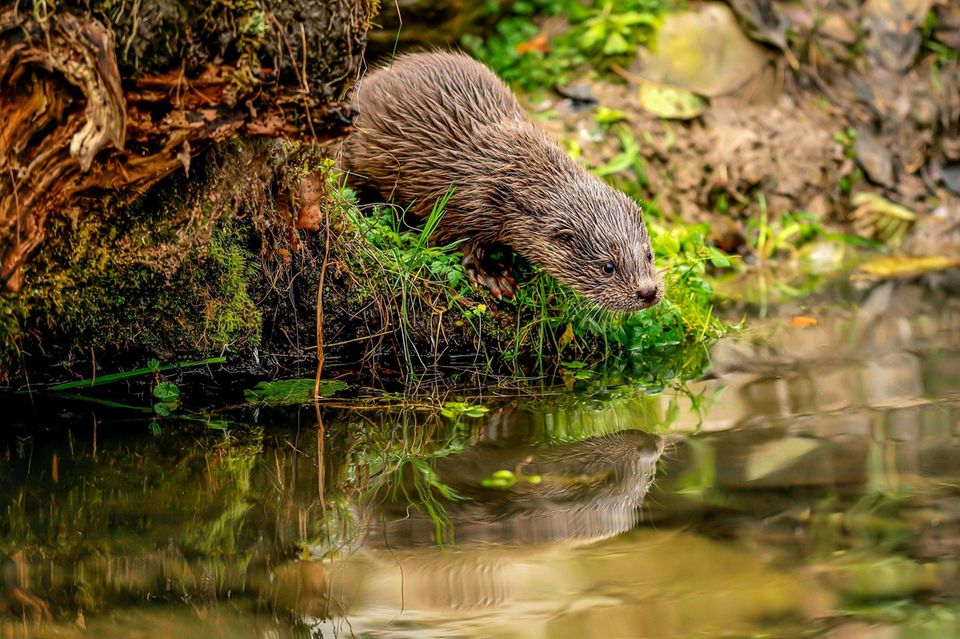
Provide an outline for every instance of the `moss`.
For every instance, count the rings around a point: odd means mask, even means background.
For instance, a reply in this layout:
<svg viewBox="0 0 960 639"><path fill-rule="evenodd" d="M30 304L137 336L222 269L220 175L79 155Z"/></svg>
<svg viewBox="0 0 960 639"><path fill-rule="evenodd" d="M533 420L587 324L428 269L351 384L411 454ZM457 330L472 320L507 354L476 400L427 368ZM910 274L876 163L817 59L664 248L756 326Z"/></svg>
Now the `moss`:
<svg viewBox="0 0 960 639"><path fill-rule="evenodd" d="M228 349L233 345L254 346L260 344L262 317L248 293L248 281L257 275L255 256L244 247L237 231L238 225L218 227L211 238L208 253L211 267L195 272L196 276L213 276L212 286L208 286L205 292L204 327L207 340L213 348Z"/></svg>
<svg viewBox="0 0 960 639"><path fill-rule="evenodd" d="M704 346L722 334L725 327L711 314L711 292L704 279L706 262L726 258L703 243L704 229L652 230L658 254L672 273L666 302L650 311L623 317L601 312L533 266L518 260L514 265L522 285L515 301L495 303L486 291L471 288L455 251L427 244L428 233L410 229L395 209L384 206L362 212L331 163L311 149L287 143L233 142L226 144L210 162L200 163L189 179L179 176L130 208L99 202L97 213L75 219L62 215L24 280L30 284L20 307L0 306L28 356L42 355L32 368L63 362L89 377L91 358L110 371L141 364L150 356L171 362L232 353L231 364L251 373L302 376L313 371L316 361L317 284L323 264L327 264L323 296L325 353L333 361L358 362L376 374L416 377L431 365L458 362L465 366L486 364L499 372L551 374L576 365L575 379L586 379L586 367L604 365L628 369L629 377L653 385L697 373L708 359ZM320 219L330 219L333 233L326 256L325 233L300 230L293 224L311 205L318 204ZM18 360L15 347L4 354L8 362ZM442 213L439 209L426 224L427 231Z"/></svg>
<svg viewBox="0 0 960 639"><path fill-rule="evenodd" d="M250 248L256 245L253 217L238 209L225 184L236 181L219 167L188 181L180 177L163 186L165 202L158 206L156 197L147 197L133 206L121 207L106 199L89 208L83 217L58 216L53 222L43 251L28 265L20 298L0 299L0 329L6 337L0 356L1 371L9 371L18 360L20 347L30 356L67 363L90 358L113 358L110 367L123 365L126 358L141 363L144 357L174 358L212 355L253 348L260 342L262 318L248 291L251 280L261 276L258 257Z"/></svg>

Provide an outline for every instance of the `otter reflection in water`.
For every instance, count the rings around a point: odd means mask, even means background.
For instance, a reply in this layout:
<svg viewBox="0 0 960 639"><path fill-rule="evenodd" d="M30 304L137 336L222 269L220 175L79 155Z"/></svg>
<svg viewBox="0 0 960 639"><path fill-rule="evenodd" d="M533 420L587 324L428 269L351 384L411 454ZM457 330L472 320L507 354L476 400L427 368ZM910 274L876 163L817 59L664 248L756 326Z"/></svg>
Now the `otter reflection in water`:
<svg viewBox="0 0 960 639"><path fill-rule="evenodd" d="M663 438L638 431L623 431L547 449L524 447L502 449L492 445L475 446L462 454L439 460L435 467L439 480L466 499L444 503L445 532L458 547L474 543L533 544L564 541L568 544L583 544L615 536L637 525L639 509L654 480L658 461L666 446ZM368 546L382 545L392 548L436 545L437 521L422 508L411 508L409 504L383 502L366 542ZM482 486L483 480L499 470L509 470L521 479L509 488L487 488ZM539 483L524 482L523 477L539 477Z"/></svg>

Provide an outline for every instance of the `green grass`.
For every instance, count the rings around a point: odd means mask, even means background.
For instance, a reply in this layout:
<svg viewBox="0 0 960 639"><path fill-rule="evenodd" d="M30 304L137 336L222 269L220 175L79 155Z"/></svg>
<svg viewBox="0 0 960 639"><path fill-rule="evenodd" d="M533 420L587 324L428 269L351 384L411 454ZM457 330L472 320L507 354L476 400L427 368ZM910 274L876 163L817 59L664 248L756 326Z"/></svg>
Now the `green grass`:
<svg viewBox="0 0 960 639"><path fill-rule="evenodd" d="M712 305L713 290L706 278L708 268L729 266L729 257L707 243L707 226L677 227L669 230L658 224L650 225L658 266L665 271L666 295L661 304L641 312L626 314L608 313L566 287L534 265L514 260L520 286L515 300L495 303L485 290L471 289L455 246L432 246L427 239L442 218L446 197L437 202L422 229L404 227L402 212L390 207L375 207L366 214L355 206L353 193L341 186L344 220L339 238L349 269L366 276L362 296L377 296L396 325L407 373L414 378L427 362L417 350L415 335L424 325L435 326L438 335L451 324L473 334L476 343L488 350L488 363L504 361L515 375L552 375L576 362L588 369L604 368L628 372L631 381L659 387L677 378L689 379L700 375L708 363L708 347L730 328L715 316ZM511 327L502 323L512 305ZM442 339L437 338L432 350L442 349Z"/></svg>
<svg viewBox="0 0 960 639"><path fill-rule="evenodd" d="M196 361L186 361L162 365L156 360L151 360L147 367L139 368L130 371L101 375L97 377L63 383L52 386L46 389L52 391L60 391L89 388L113 383L138 377L176 370L225 363L226 357L214 357Z"/></svg>

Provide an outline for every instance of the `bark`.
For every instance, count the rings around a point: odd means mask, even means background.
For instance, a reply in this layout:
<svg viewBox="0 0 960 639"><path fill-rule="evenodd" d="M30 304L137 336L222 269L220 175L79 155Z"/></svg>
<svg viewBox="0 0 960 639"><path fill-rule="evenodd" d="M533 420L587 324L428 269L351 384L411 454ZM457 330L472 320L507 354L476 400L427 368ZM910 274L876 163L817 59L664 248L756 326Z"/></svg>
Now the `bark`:
<svg viewBox="0 0 960 639"><path fill-rule="evenodd" d="M185 0L145 0L129 6L125 3L89 0L85 2L33 3L32 12L19 3L0 3L0 285L11 291L20 290L22 266L43 242L50 216L69 209L81 196L106 192L130 199L179 168L189 171L191 157L205 146L239 133L256 136L310 139L322 143L346 134L354 115L343 100L361 65L366 32L373 9L373 0L292 1L264 0L225 4Z"/></svg>

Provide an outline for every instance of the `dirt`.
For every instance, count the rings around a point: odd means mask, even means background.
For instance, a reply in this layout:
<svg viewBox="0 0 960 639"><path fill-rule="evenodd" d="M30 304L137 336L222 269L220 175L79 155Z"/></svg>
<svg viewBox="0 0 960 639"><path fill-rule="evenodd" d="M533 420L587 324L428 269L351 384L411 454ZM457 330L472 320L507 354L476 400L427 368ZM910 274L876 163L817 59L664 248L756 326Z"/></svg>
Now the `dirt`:
<svg viewBox="0 0 960 639"><path fill-rule="evenodd" d="M624 111L631 134L639 145L647 186L634 193L671 218L712 223L716 241L726 249L748 252L749 225L760 217L760 193L773 220L785 213L807 212L829 227L851 232L852 197L859 192L875 193L914 212L918 220L904 247L917 255L948 253L960 247L960 201L955 176L960 158L960 70L957 60L940 59L928 48L931 42L952 42L956 37L957 9L945 3L868 2L860 9L808 1L800 3L772 3L772 9L789 27L788 51L756 43L746 48L741 24L750 20L752 3L732 3L742 19L734 21L734 11L720 3L694 3L687 9L696 19L684 14L668 19L654 53L642 51L636 64L620 78L584 78L599 106ZM594 121L595 112L557 94L530 106L541 112L555 110L559 118L544 123L558 135L575 137L589 166L602 166L622 150L614 135L604 134ZM662 82L712 98L705 112L690 121L670 121L644 112L638 97L638 84L648 80ZM929 9L938 25L925 38L920 30ZM724 71L730 66L752 71L748 76ZM637 182L627 169L622 175L626 182ZM672 18L683 23L671 28Z"/></svg>

